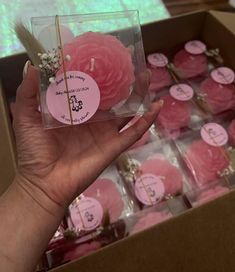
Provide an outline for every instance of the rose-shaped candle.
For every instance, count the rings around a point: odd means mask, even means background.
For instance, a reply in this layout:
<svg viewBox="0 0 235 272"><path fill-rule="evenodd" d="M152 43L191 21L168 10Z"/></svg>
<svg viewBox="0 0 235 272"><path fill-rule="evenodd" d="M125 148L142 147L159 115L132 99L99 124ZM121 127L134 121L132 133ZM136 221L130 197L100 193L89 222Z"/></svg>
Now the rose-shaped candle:
<svg viewBox="0 0 235 272"><path fill-rule="evenodd" d="M183 185L183 177L180 171L177 167L173 165L165 159L156 158L152 158L148 160L147 160L141 165L139 170L142 175L145 174L151 174L160 177L164 186L165 196L169 195L173 196L182 191Z"/></svg>
<svg viewBox="0 0 235 272"><path fill-rule="evenodd" d="M185 159L188 166L192 173L195 178L197 184L202 185L207 184L216 180L220 177L219 173L223 171L227 167L229 166L229 161L224 154L222 147L213 146L208 144L202 140L197 140L192 143L188 148L185 154Z"/></svg>
<svg viewBox="0 0 235 272"><path fill-rule="evenodd" d="M175 130L188 126L189 123L191 118L191 110L190 103L187 101L181 101L174 99L172 96L168 95L160 98L163 99L164 103L158 116L155 122L156 126L165 134L167 134Z"/></svg>
<svg viewBox="0 0 235 272"><path fill-rule="evenodd" d="M124 208L124 205L121 194L118 190L114 182L109 179L103 178L99 178L83 192L84 196L94 198L99 201L103 208L104 212L107 212L109 215L111 223L117 221L121 214Z"/></svg>
<svg viewBox="0 0 235 272"><path fill-rule="evenodd" d="M195 55L188 53L185 49L181 49L174 57L173 62L175 66L179 73L180 77L185 79L188 78L192 78L203 74L207 72L208 70L208 63L207 58L205 54L199 54Z"/></svg>
<svg viewBox="0 0 235 272"><path fill-rule="evenodd" d="M202 82L200 86L200 94L205 102L206 102L211 112L215 114L223 112L227 110L232 109L235 107L235 88L234 84L229 84L223 85L218 83L211 78L208 78Z"/></svg>
<svg viewBox="0 0 235 272"><path fill-rule="evenodd" d="M75 38L69 43L63 46L64 56L69 56L70 60L65 62L66 71L81 71L91 76L96 82L100 91L100 101L99 110L108 110L120 102L127 99L131 91L131 87L135 80L134 69L130 50L123 45L116 37L96 32L87 32ZM63 73L63 69L61 68L58 73L59 74Z"/></svg>
<svg viewBox="0 0 235 272"><path fill-rule="evenodd" d="M172 84L172 78L167 68L165 67L153 67L150 65L146 66L151 70L151 75L150 82L149 91L153 92L157 92L161 90L163 88L168 86Z"/></svg>
<svg viewBox="0 0 235 272"><path fill-rule="evenodd" d="M229 141L230 141L233 146L235 146L235 118L230 124L228 128Z"/></svg>

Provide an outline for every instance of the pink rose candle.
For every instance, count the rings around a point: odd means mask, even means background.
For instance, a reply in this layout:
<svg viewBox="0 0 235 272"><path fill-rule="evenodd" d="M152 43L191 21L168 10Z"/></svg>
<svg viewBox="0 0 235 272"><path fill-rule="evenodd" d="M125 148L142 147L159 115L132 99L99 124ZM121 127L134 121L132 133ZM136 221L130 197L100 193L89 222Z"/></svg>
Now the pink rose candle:
<svg viewBox="0 0 235 272"><path fill-rule="evenodd" d="M113 181L109 179L105 178L99 178L84 191L84 196L94 198L99 201L103 208L104 212L108 213L110 218L110 222L112 223L118 220L121 215L123 210L124 210L124 203L122 199L121 193L119 192L117 187Z"/></svg>
<svg viewBox="0 0 235 272"><path fill-rule="evenodd" d="M200 94L207 105L211 112L215 114L223 112L234 108L235 106L235 88L234 84L220 84L211 78L208 78L202 82L200 86Z"/></svg>
<svg viewBox="0 0 235 272"><path fill-rule="evenodd" d="M147 65L148 69L150 69L151 73L149 91L154 92L158 92L163 88L169 86L173 83L172 78L168 70L168 68L164 67L154 67L150 65Z"/></svg>
<svg viewBox="0 0 235 272"><path fill-rule="evenodd" d="M65 63L66 71L81 71L91 76L96 82L100 91L100 101L99 110L109 110L120 102L126 100L130 94L131 87L135 80L134 69L130 50L123 45L116 37L96 32L87 32L75 38L69 43L64 46L64 55L69 56L70 60ZM59 72L59 74L63 72L62 67Z"/></svg>
<svg viewBox="0 0 235 272"><path fill-rule="evenodd" d="M221 172L229 166L229 161L224 155L222 147L214 146L208 144L202 140L197 140L192 143L187 149L185 154L185 158L186 162L198 185L204 185L212 182L220 178L219 172Z"/></svg>
<svg viewBox="0 0 235 272"><path fill-rule="evenodd" d="M208 65L207 56L204 54L199 54L195 55L191 54L184 49L181 49L174 57L173 62L175 66L179 73L180 77L185 79L187 78L191 78L204 74L208 71Z"/></svg>
<svg viewBox="0 0 235 272"><path fill-rule="evenodd" d="M176 195L176 194L181 192L183 188L183 177L179 169L168 161L164 159L156 158L152 158L142 163L139 170L141 174L141 175L148 174L152 174L158 177L161 179L164 186L165 196L171 195L172 196Z"/></svg>
<svg viewBox="0 0 235 272"><path fill-rule="evenodd" d="M181 128L186 127L189 125L191 118L191 109L190 102L186 101L181 101L174 99L171 95L169 95L160 98L163 99L164 103L162 108L156 119L155 123L156 125L164 135L168 135L172 133L173 131L178 130Z"/></svg>

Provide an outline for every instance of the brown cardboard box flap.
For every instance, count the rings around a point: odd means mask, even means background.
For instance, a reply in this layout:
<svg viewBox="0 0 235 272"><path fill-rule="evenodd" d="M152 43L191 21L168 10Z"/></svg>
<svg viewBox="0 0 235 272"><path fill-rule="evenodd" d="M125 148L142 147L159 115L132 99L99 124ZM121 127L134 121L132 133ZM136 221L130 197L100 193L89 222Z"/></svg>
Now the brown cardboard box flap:
<svg viewBox="0 0 235 272"><path fill-rule="evenodd" d="M231 13L218 11L211 11L210 13L218 19L216 20L218 20L226 26L231 32L235 34L235 13Z"/></svg>

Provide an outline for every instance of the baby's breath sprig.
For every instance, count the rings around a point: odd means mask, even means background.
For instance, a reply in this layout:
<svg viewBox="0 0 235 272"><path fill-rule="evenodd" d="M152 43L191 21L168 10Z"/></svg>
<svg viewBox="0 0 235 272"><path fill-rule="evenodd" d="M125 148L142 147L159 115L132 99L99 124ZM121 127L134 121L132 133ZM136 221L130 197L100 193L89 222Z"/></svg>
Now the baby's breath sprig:
<svg viewBox="0 0 235 272"><path fill-rule="evenodd" d="M39 58L40 56L41 64L39 64L39 68L44 72L45 72L49 80L49 82L53 83L55 80L55 76L58 71L62 65L61 56L58 49L53 48L53 50L45 53L38 53ZM70 61L71 57L68 55L66 55L65 59L66 61Z"/></svg>
<svg viewBox="0 0 235 272"><path fill-rule="evenodd" d="M61 65L60 55L58 51L59 50L54 49L51 51L49 51L45 53L38 53L39 58L40 56L41 64L39 64L39 68L44 72L45 72L48 77L48 78L51 83L54 82L56 73L59 69Z"/></svg>

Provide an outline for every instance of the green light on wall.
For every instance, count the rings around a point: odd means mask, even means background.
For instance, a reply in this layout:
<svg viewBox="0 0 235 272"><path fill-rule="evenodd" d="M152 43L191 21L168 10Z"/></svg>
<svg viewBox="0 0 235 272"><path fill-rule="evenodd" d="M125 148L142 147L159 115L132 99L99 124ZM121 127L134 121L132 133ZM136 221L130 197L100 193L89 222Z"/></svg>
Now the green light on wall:
<svg viewBox="0 0 235 272"><path fill-rule="evenodd" d="M110 1L104 0L52 0L14 0L12 1L0 0L0 13L1 17L0 32L1 39L0 50L0 57L6 56L23 51L23 50L14 33L13 28L14 21L19 18L28 23L31 17L45 16L49 16L57 14L61 15L78 14L101 12L107 12L120 11L126 9L135 10L139 10L141 24L162 19L169 17L169 14L166 9L161 0L108 0Z"/></svg>

